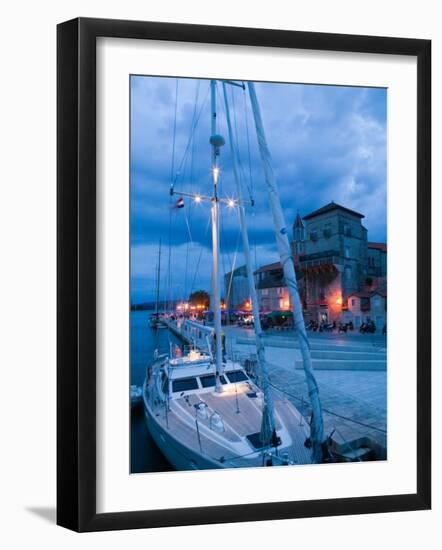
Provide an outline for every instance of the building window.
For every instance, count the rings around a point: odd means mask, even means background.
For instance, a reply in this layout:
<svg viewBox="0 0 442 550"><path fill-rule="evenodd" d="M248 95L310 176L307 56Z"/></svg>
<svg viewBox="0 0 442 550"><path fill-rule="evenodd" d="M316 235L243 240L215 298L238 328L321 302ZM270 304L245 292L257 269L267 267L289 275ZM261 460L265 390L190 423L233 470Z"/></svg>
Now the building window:
<svg viewBox="0 0 442 550"><path fill-rule="evenodd" d="M310 232L310 237L311 241L316 242L318 239L318 235L316 230Z"/></svg>
<svg viewBox="0 0 442 550"><path fill-rule="evenodd" d="M267 296L268 294L268 289L266 288L261 290L263 296Z"/></svg>
<svg viewBox="0 0 442 550"><path fill-rule="evenodd" d="M354 306L355 306L356 301L353 297L351 300L351 305Z"/></svg>
<svg viewBox="0 0 442 550"><path fill-rule="evenodd" d="M331 225L332 224L327 223L324 228L323 230L323 234L325 238L330 238L332 234Z"/></svg>
<svg viewBox="0 0 442 550"><path fill-rule="evenodd" d="M351 237L352 235L351 226L349 224L345 223L344 226L344 235L348 237Z"/></svg>
<svg viewBox="0 0 442 550"><path fill-rule="evenodd" d="M370 299L366 297L362 297L361 299L361 303L360 307L361 311L370 311Z"/></svg>

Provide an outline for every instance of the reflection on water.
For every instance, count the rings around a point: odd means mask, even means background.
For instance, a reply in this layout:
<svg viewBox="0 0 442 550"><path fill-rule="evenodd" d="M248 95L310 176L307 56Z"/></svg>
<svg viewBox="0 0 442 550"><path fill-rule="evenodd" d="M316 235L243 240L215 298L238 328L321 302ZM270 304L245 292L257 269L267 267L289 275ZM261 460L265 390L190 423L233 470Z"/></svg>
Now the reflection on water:
<svg viewBox="0 0 442 550"><path fill-rule="evenodd" d="M144 380L146 369L152 361L154 350L158 348L160 352L166 353L169 349L169 341L174 345L179 344L178 340L165 329L153 330L149 327L148 319L151 312L147 311L133 311L130 314L131 332L130 352L131 384L142 385ZM131 441L130 445L131 473L169 471L173 469L156 446L150 435L144 420L143 406L131 409Z"/></svg>

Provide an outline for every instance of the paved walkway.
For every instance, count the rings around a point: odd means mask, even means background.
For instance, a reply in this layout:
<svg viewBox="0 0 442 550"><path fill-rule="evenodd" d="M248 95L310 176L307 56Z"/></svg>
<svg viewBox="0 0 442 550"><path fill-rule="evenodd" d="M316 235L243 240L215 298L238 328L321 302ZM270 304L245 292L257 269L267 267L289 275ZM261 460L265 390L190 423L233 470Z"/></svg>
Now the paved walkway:
<svg viewBox="0 0 442 550"><path fill-rule="evenodd" d="M309 337L313 354L316 350L325 358L337 351L342 355L332 370L315 367L315 375L319 386L321 402L324 412L325 431L328 436L335 428L334 438L338 441L350 441L366 436L386 448L387 402L387 373L385 368L381 370L360 370L360 364L364 368L364 355L367 359L368 369L374 353L379 357L379 361L386 363L386 346L385 337L373 335L350 334L352 335L322 334L315 333ZM294 334L284 333L280 335L266 336L266 357L272 384L285 393L288 399L294 403L306 419L310 418L311 410L303 370L294 366L302 359L299 350L295 345L296 340ZM243 357L254 354L253 332L226 326L227 351ZM290 347L285 347L286 342L290 342Z"/></svg>

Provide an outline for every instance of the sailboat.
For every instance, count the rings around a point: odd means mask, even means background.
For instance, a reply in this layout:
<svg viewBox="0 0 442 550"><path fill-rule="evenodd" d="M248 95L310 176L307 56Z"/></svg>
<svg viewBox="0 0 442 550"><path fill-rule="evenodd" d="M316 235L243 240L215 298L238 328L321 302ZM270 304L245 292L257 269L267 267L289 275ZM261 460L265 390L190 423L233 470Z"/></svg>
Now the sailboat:
<svg viewBox="0 0 442 550"><path fill-rule="evenodd" d="M156 329L161 328L165 328L165 325L160 315L159 310L160 281L161 271L161 239L159 243L158 258L156 278L156 289L155 312L149 318L149 324L151 328Z"/></svg>
<svg viewBox="0 0 442 550"><path fill-rule="evenodd" d="M156 444L174 468L180 470L273 466L317 463L322 461L324 448L322 418L318 390L309 359L309 350L291 254L274 177L254 85L250 82L248 87L262 161L268 189L279 253L294 310L294 319L300 345L313 412L309 426L295 406L280 395L272 391L267 368L245 218L244 202L242 198L226 87L230 85L246 88L244 83L210 80L211 100L211 154L212 194L206 197L177 191L171 186L171 195L190 197L199 202L205 201L211 203L212 241L212 293L214 320L213 345L203 350L194 347L176 357L173 352L161 355L156 351L152 365L148 367L143 388L144 409L147 426ZM256 337L257 379L251 379L241 364L225 357L222 345L220 286L220 248L219 229L220 207L223 203L238 209ZM218 191L220 150L225 144L224 138L217 133L217 84L222 85L235 182L238 195L235 200L220 198Z"/></svg>

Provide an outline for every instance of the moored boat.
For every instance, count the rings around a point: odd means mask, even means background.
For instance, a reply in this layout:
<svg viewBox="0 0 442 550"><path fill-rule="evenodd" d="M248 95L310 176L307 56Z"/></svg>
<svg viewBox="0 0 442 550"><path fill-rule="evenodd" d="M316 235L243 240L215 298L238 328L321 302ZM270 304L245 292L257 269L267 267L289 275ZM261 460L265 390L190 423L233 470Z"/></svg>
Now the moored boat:
<svg viewBox="0 0 442 550"><path fill-rule="evenodd" d="M304 464L311 462L311 451L304 445L309 436L308 427L295 407L289 402L281 398L274 398L273 403L275 415L275 431L270 442L263 441L261 429L264 398L262 391L248 376L240 364L228 360L223 365L223 372L220 377L221 391L216 390L216 369L210 356L193 349L182 356L171 358L166 355L157 357L152 367L148 369L143 394L146 421L151 434L156 443L173 467L178 470L268 466L273 465Z"/></svg>
<svg viewBox="0 0 442 550"><path fill-rule="evenodd" d="M234 176L238 195L236 199L224 199L219 196L219 155L226 140L217 133L216 80L210 82L211 99L212 195L204 196L175 191L173 183L169 194L192 198L199 203L208 201L211 205L212 239L212 279L213 339L204 352L196 348L180 354L155 355L153 365L147 369L143 390L144 409L147 425L153 438L170 463L178 470L307 464L322 461L324 446L322 416L317 385L311 367L311 360L293 264L287 261L291 255L281 208L272 171L253 83L248 84L272 211L278 248L290 294L295 325L300 345L313 413L309 426L294 405L272 391L266 361L244 211L227 96L226 85L240 86L245 91L245 85L229 81L222 81ZM226 358L222 343L220 281L220 242L219 231L220 207L223 203L238 210L256 338L257 381L251 379L240 364Z"/></svg>

